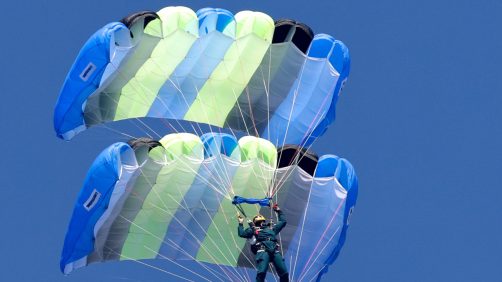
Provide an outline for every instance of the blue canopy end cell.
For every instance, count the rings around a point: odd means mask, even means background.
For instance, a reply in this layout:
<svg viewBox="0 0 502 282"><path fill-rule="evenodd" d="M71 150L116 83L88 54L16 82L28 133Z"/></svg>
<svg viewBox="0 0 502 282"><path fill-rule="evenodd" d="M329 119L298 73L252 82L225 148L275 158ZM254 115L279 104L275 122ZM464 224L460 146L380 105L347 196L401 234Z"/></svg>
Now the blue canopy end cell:
<svg viewBox="0 0 502 282"><path fill-rule="evenodd" d="M351 163L347 160L334 155L324 155L319 160L319 164L316 171L316 177L326 177L330 175L334 175L341 186L345 188L347 192L347 196L346 200L345 209L343 213L343 224L340 235L339 242L324 263L326 265L319 273L316 279L317 282L321 281L322 276L326 274L330 265L334 263L339 255L342 248L346 240L347 233L350 222L350 218L355 207L358 194L358 178L355 172L355 170Z"/></svg>
<svg viewBox="0 0 502 282"><path fill-rule="evenodd" d="M129 35L129 31L124 24L117 22L113 22L100 29L90 37L80 51L66 78L58 99L54 113L54 126L57 136L65 140L69 140L81 131L85 130L84 113L85 103L88 97L98 89L104 77L103 76L110 62L110 54L117 40L124 41L124 36L116 34L126 31Z"/></svg>
<svg viewBox="0 0 502 282"><path fill-rule="evenodd" d="M89 170L84 184L74 208L71 222L67 232L61 258L60 265L61 271L65 273L71 272L79 260L85 260L86 256L94 249L94 229L96 222L100 219L107 209L115 187L118 180L121 174L121 167L123 163L130 164L134 164L134 151L128 144L120 142L110 146L101 153L96 159Z"/></svg>

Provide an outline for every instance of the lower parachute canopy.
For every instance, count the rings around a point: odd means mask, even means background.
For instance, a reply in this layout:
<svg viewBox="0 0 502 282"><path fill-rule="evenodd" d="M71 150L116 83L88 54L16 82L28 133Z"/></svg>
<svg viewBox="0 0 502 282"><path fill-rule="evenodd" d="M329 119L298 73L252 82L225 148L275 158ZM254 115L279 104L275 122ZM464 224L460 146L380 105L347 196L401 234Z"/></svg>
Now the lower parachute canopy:
<svg viewBox="0 0 502 282"><path fill-rule="evenodd" d="M159 141L143 138L124 143L116 143L104 150L92 164L77 200L67 232L61 258L61 270L66 273L95 262L118 260L134 260L163 259L171 262L181 278L187 271L203 280L235 281L255 276L254 259L247 241L237 236L237 226L235 201L243 203L248 199L270 199L280 206L287 218L287 224L280 234L281 250L293 281L319 279L337 257L344 243L350 216L357 198L357 178L353 168L347 160L329 154L319 158L312 152L289 146L277 149L270 141L249 136L237 140L231 135L219 133L206 134L200 137L187 133L169 134ZM276 221L275 215L267 205L243 204L242 209L250 216L260 213Z"/></svg>

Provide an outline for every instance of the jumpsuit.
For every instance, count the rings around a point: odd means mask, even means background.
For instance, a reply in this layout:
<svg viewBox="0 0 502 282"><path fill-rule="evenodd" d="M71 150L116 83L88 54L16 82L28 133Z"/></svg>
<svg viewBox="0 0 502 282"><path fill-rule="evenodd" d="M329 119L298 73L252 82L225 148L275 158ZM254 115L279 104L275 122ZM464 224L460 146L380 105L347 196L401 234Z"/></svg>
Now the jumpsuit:
<svg viewBox="0 0 502 282"><path fill-rule="evenodd" d="M287 222L282 210L278 210L278 223L272 227L267 227L263 229L244 228L242 223L239 224L238 229L238 234L240 237L249 239L255 236L257 244L261 244L260 248L257 252L255 257L257 272L256 281L259 282L265 281L265 277L267 272L269 263L272 262L280 278L280 282L285 282L289 281L289 275L283 258L277 247L277 241L276 236L285 226Z"/></svg>

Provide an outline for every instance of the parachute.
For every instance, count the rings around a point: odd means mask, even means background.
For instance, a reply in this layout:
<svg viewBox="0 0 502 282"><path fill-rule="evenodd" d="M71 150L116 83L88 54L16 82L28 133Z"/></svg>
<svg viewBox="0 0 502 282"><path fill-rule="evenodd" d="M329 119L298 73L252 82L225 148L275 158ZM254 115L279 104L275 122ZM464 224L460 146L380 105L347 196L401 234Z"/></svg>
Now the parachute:
<svg viewBox="0 0 502 282"><path fill-rule="evenodd" d="M224 9L205 8L195 12L185 7L167 7L157 12L140 12L125 18L121 21L108 24L91 36L82 48L66 78L56 105L54 115L54 128L60 138L68 140L89 127L114 121L139 118L160 118L176 123L185 122L210 125L269 140L276 146L287 144L306 146L322 135L335 118L335 108L341 89L348 77L350 69L350 59L348 48L340 41L327 34L315 34L307 25L291 20L274 20L267 15L259 12L243 11L234 15Z"/></svg>
<svg viewBox="0 0 502 282"><path fill-rule="evenodd" d="M279 204L288 218L288 223L280 234L280 244L292 281L304 281L319 280L336 258L344 243L350 217L357 198L358 182L352 165L346 160L333 155L318 156L309 150L296 146L275 147L270 141L252 136L246 136L239 139L224 133L207 133L200 137L187 133L168 134L159 141L146 138L116 143L104 150L96 159L90 168L74 208L65 239L60 266L65 274L92 263L119 260L142 261L159 258L173 264L169 269L181 277L186 273L197 276L197 280L224 281L248 280L255 275L253 255L248 242L237 237L236 209L233 204L265 198ZM249 216L259 213L272 217L272 212L264 201L263 205L245 204L240 205Z"/></svg>

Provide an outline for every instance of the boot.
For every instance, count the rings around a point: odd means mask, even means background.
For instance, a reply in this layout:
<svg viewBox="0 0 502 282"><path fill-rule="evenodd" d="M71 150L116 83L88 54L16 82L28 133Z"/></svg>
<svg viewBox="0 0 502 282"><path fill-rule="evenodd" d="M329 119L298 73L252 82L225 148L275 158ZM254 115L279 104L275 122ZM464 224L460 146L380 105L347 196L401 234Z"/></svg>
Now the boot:
<svg viewBox="0 0 502 282"><path fill-rule="evenodd" d="M256 280L256 282L263 282L265 281L266 273L257 273Z"/></svg>
<svg viewBox="0 0 502 282"><path fill-rule="evenodd" d="M289 275L290 274L286 273L281 276L280 277L280 282L289 282Z"/></svg>

